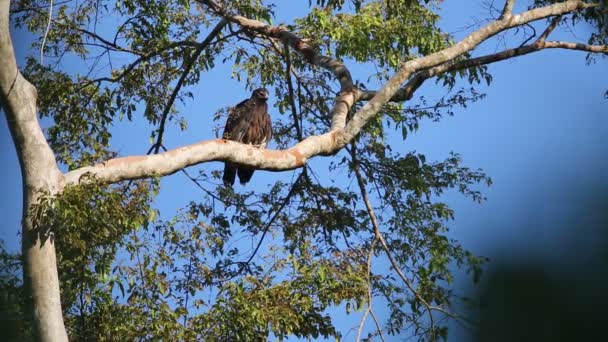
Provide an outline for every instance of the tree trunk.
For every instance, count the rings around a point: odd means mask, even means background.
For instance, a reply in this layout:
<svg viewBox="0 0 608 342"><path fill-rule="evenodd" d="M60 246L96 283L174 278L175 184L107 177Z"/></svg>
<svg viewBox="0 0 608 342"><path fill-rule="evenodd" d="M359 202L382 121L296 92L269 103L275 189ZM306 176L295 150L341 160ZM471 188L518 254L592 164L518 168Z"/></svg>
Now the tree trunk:
<svg viewBox="0 0 608 342"><path fill-rule="evenodd" d="M36 205L42 193L54 194L60 189L63 177L57 166L55 158L44 136L36 115L36 90L18 71L9 30L9 12L10 0L0 0L0 103L6 115L8 124L18 155L21 168L23 188L22 251L24 262L24 283L26 288L29 316L32 320L34 333L38 341L68 341L63 321L53 233L44 227L35 227L30 210Z"/></svg>

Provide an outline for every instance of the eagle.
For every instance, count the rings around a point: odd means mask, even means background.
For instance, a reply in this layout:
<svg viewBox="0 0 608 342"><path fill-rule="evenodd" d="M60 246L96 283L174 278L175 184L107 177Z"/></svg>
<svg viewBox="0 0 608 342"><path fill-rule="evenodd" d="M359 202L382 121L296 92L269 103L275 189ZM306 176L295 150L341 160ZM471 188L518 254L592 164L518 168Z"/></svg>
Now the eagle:
<svg viewBox="0 0 608 342"><path fill-rule="evenodd" d="M265 148L272 137L272 132L271 119L268 113L268 107L267 103L268 95L268 90L264 88L259 88L254 90L250 98L243 101L230 110L223 133L223 139L230 140L246 144L250 144L258 147ZM225 162L223 177L223 181L226 186L233 186L237 172L241 184L246 184L251 178L255 170L252 168L229 162Z"/></svg>

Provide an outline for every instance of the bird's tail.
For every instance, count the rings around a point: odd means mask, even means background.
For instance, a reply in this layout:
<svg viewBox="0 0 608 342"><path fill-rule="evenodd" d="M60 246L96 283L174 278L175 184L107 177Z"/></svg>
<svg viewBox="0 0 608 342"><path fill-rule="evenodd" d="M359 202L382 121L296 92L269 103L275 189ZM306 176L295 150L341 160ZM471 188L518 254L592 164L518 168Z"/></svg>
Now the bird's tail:
<svg viewBox="0 0 608 342"><path fill-rule="evenodd" d="M224 167L223 180L224 184L227 186L233 186L235 182L235 180L237 169L235 164L226 162ZM240 178L240 174L239 172L239 176Z"/></svg>
<svg viewBox="0 0 608 342"><path fill-rule="evenodd" d="M241 184L245 184L250 181L255 170L255 169L248 168L244 167L239 167L238 170L238 176ZM233 177L233 182L234 180L234 175Z"/></svg>

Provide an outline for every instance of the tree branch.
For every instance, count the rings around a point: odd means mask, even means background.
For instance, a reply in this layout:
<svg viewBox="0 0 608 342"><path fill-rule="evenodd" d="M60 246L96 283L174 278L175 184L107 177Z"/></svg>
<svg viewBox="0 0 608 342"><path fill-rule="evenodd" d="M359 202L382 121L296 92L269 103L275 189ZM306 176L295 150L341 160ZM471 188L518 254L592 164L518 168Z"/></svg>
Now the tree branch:
<svg viewBox="0 0 608 342"><path fill-rule="evenodd" d="M305 172L303 171L294 182L291 186L290 190L283 200L282 202L271 218L265 223L262 230L262 234L254 250L248 259L248 260L243 263L245 265L249 265L256 255L268 231L279 215L291 199L304 176Z"/></svg>
<svg viewBox="0 0 608 342"><path fill-rule="evenodd" d="M166 120L169 112L172 107L177 96L187 76L196 62L201 53L208 47L211 42L221 31L228 22L223 18L213 29L201 44L197 48L193 53L190 59L186 65L179 80L174 88L169 100L165 106L161 117L160 124L156 141L154 145L154 152L158 153L163 143L162 139L164 133Z"/></svg>
<svg viewBox="0 0 608 342"><path fill-rule="evenodd" d="M434 327L434 318L432 313L433 307L419 294L411 280L407 278L394 258L380 230L379 225L366 189L363 177L360 171L357 155L356 143L352 142L351 145L351 158L353 165L353 171L356 177L360 190L361 195L366 207L372 225L372 229L375 239L379 241L381 246L388 258L393 268L417 300L425 306L427 311L432 330Z"/></svg>
<svg viewBox="0 0 608 342"><path fill-rule="evenodd" d="M339 145L343 146L354 138L367 122L380 111L381 107L391 99L407 79L417 72L435 67L452 60L473 49L484 41L502 31L531 22L546 18L597 6L597 5L574 0L554 4L530 10L517 15L513 15L493 22L472 33L464 39L450 47L429 55L403 63L398 72L357 112L344 128L344 133L340 137ZM419 87L424 79L415 80L414 76L415 82L410 81L415 88Z"/></svg>
<svg viewBox="0 0 608 342"><path fill-rule="evenodd" d="M499 19L504 19L509 17L512 15L512 11L515 3L515 0L506 0L505 4L500 17Z"/></svg>
<svg viewBox="0 0 608 342"><path fill-rule="evenodd" d="M258 33L270 39L277 39L289 46L305 58L307 62L313 65L321 67L331 72L340 83L340 90L331 113L332 117L331 131L342 129L345 126L347 113L355 102L355 94L353 82L350 72L342 62L334 58L318 54L312 46L302 39L291 32L287 31L286 27L268 25L260 21L243 17L239 15L233 15L227 12L213 0L196 0L198 3L206 5L213 11L230 21L235 23L247 30Z"/></svg>
<svg viewBox="0 0 608 342"><path fill-rule="evenodd" d="M303 140L303 134L300 125L299 115L301 115L301 113L298 114L295 103L295 94L291 74L291 61L289 48L286 43L285 46L284 57L286 61L286 82L288 87L289 95L288 99L291 107L293 120L299 142Z"/></svg>
<svg viewBox="0 0 608 342"><path fill-rule="evenodd" d="M94 83L99 83L103 81L113 83L121 81L124 77L134 70L136 66L153 58L160 55L165 52L175 48L184 46L189 47L198 47L201 45L194 41L180 41L171 43L164 47L160 48L157 50L146 54L142 54L137 52L132 52L129 50L115 50L121 52L127 52L132 53L141 57L139 57L120 72L117 76L111 77L102 77L94 79L84 81L80 83L79 89L82 89ZM110 47L105 46L100 46L108 49Z"/></svg>
<svg viewBox="0 0 608 342"><path fill-rule="evenodd" d="M80 168L67 173L65 177L65 184L78 183L82 175L89 174L103 182L111 183L125 180L168 175L186 167L209 161L228 161L260 169L276 171L288 170L301 167L313 156L334 154L352 140L369 120L378 113L384 104L390 100L409 99L425 80L444 72L486 64L529 53L545 48L564 48L595 52L606 52L607 47L561 42L540 42L490 55L452 63L452 60L474 48L482 42L501 31L530 22L595 6L581 1L568 1L530 10L503 20L496 21L474 32L464 39L451 47L430 55L404 63L396 75L392 77L382 89L374 93L359 91L353 88L348 70L338 61L315 53L311 47L290 32L253 20L238 16L225 16L226 19L270 37L280 39L305 57L309 56L324 67L334 71L341 83L341 89L350 85L351 89L338 95L333 112L345 115L354 101L369 98L369 102L364 105L341 130L334 115L330 132L306 138L288 150L264 150L255 147L221 139L206 141L182 147L153 156L136 156L113 159L99 165ZM403 88L399 86L414 74ZM216 3L206 0L196 0L203 3Z"/></svg>
<svg viewBox="0 0 608 342"><path fill-rule="evenodd" d="M608 46L602 45L590 45L578 43L558 41L548 41L543 43L542 42L542 47L548 49L558 49L556 48L584 51L594 53L599 53L608 54Z"/></svg>
<svg viewBox="0 0 608 342"><path fill-rule="evenodd" d="M411 99L415 90L427 79L445 73L493 63L539 51L545 49L555 49L559 48L583 51L594 53L608 53L608 46L592 45L568 42L545 42L550 34L557 26L561 19L561 15L557 15L534 44L524 45L517 48L509 49L496 53L457 62L453 61L449 61L433 68L428 69L418 73L403 87L396 91L389 101L394 102L402 102ZM376 95L377 91L369 90L361 90L357 89L356 101L369 101Z"/></svg>
<svg viewBox="0 0 608 342"><path fill-rule="evenodd" d="M374 248L376 243L378 239L375 236L371 244L370 249L368 253L367 264L367 282L368 286L367 297L367 307L360 321L357 332L356 341L360 341L360 337L365 323L368 315L371 314L375 324L378 335L383 342L385 341L381 328L373 312L372 307L372 292L371 271L371 267L372 259L374 252Z"/></svg>
<svg viewBox="0 0 608 342"><path fill-rule="evenodd" d="M557 16L552 20L550 25L546 28L538 39L538 42L544 42L557 26L561 20L562 16L560 15L558 16Z"/></svg>

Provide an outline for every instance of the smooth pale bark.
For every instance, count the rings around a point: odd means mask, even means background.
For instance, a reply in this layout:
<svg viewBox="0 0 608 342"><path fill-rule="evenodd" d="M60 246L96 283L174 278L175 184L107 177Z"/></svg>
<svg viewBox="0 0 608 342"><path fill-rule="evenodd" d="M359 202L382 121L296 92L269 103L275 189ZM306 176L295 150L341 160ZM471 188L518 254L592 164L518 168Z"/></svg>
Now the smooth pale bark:
<svg viewBox="0 0 608 342"><path fill-rule="evenodd" d="M476 31L460 42L439 52L404 63L394 77L379 91L362 91L355 89L348 69L339 60L317 54L306 42L284 28L271 26L258 21L225 13L213 0L196 0L221 16L246 29L283 42L302 55L307 62L331 71L341 86L332 111L332 126L328 133L307 138L287 150L271 151L220 139L185 146L156 155L116 158L97 165L80 168L63 175L58 169L54 155L44 137L36 116L36 90L18 71L9 31L9 0L0 0L0 98L20 161L24 187L23 228L24 282L27 286L37 339L43 341L68 341L62 315L54 245L51 233L42 227L35 227L28 212L43 193L56 194L67 184L79 184L90 175L107 184L132 179L169 175L189 166L210 161L230 161L261 169L274 170L287 170L304 166L307 160L318 155L330 155L337 152L353 139L370 119L374 117L388 101L406 101L425 80L448 71L490 63L548 48L561 48L606 53L608 48L604 46L591 46L566 42L546 42L546 34L534 44L464 61L454 62L455 58L473 49L485 40L502 31L541 19L573 12L593 5L578 1L568 1L530 10L516 15L511 14L514 1L509 0L501 18ZM360 100L369 100L347 124L346 116L353 104Z"/></svg>
<svg viewBox="0 0 608 342"><path fill-rule="evenodd" d="M39 341L68 341L63 320L54 243L51 232L43 227L35 227L29 211L36 203L42 193L52 193L58 192L62 176L57 167L55 158L44 136L36 115L36 90L18 71L9 31L9 11L10 1L0 0L0 99L17 152L21 168L23 183L22 251L24 258L24 282L26 286L29 303L29 313L33 323L34 333Z"/></svg>

